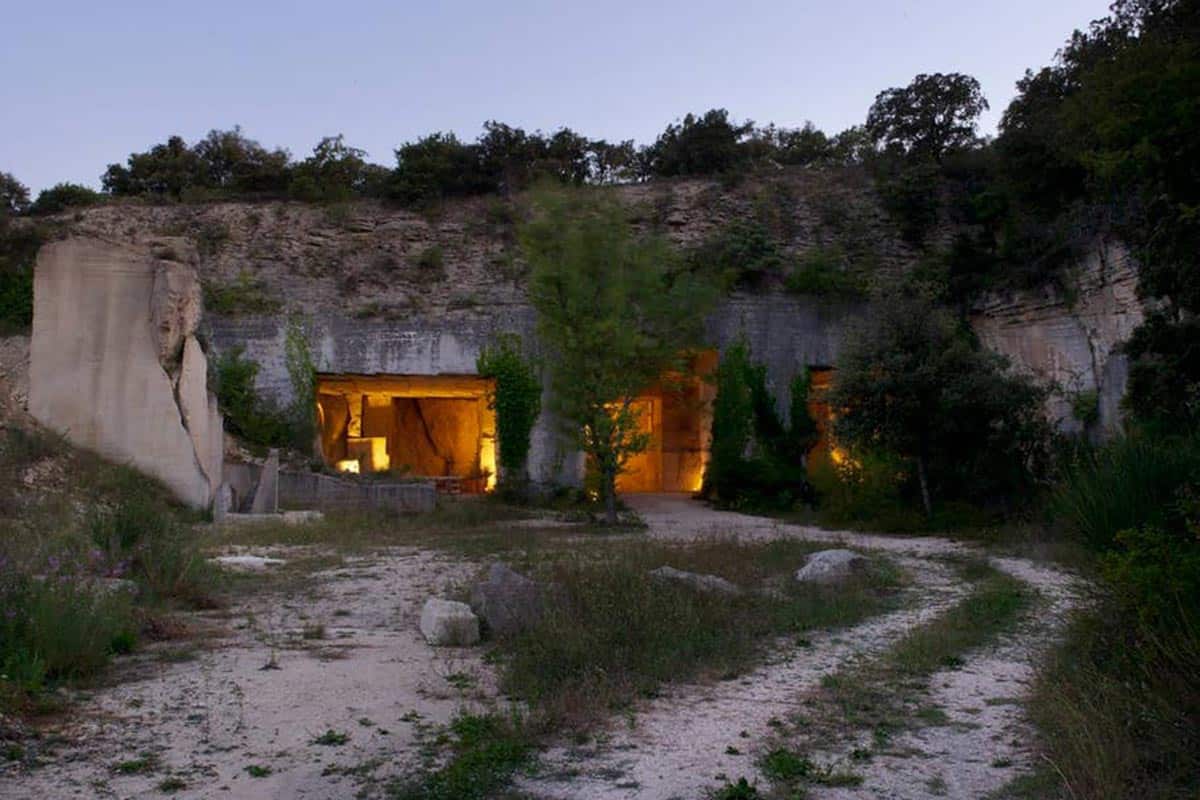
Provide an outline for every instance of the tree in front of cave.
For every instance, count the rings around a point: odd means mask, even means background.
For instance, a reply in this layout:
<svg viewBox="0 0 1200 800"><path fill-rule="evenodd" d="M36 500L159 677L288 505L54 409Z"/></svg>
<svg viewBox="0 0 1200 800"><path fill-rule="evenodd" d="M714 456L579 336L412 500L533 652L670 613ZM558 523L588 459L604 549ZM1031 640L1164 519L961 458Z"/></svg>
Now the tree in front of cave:
<svg viewBox="0 0 1200 800"><path fill-rule="evenodd" d="M477 359L477 370L480 375L494 380L494 387L489 396L489 405L496 414L500 488L509 492L520 492L526 483L527 475L526 470L532 430L541 411L541 385L536 366L524 354L518 336L500 336L496 342L484 349Z"/></svg>
<svg viewBox="0 0 1200 800"><path fill-rule="evenodd" d="M598 476L609 525L617 522L616 479L632 457L648 448L651 440L639 418L634 400L665 373L682 368L687 349L699 343L704 317L714 297L710 287L684 268L674 248L661 236L635 232L626 209L605 193L543 187L533 193L531 217L520 229L520 243L531 268L530 293L538 314L538 332L549 353L546 370L553 412L586 454Z"/></svg>

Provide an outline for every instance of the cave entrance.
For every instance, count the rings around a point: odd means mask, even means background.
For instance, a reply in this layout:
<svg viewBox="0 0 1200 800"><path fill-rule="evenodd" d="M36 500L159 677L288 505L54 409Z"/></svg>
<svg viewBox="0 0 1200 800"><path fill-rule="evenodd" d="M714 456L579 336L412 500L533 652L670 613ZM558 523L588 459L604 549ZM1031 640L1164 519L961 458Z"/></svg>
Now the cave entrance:
<svg viewBox="0 0 1200 800"><path fill-rule="evenodd" d="M716 350L705 350L691 355L683 372L668 374L636 399L634 405L642 431L650 434L651 443L647 450L630 459L625 471L617 477L617 491L627 493L660 492L695 492L700 490L708 457L711 434L711 417L715 386L708 378L715 370L719 358Z"/></svg>
<svg viewBox="0 0 1200 800"><path fill-rule="evenodd" d="M486 401L494 383L489 379L471 376L357 375L318 374L317 379L317 407L323 457L328 465L346 473L390 473L398 476L430 478L438 482L439 490L447 492L480 493L493 488L495 481L495 414Z"/></svg>

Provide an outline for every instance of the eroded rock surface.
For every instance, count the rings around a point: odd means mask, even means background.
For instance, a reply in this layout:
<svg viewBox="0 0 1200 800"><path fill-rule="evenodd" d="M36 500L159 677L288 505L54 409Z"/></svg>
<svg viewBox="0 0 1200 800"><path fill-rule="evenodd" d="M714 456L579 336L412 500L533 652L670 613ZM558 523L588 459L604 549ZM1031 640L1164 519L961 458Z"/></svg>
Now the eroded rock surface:
<svg viewBox="0 0 1200 800"><path fill-rule="evenodd" d="M802 582L833 583L847 579L865 567L866 561L864 556L853 551L842 549L830 549L816 552L810 555L804 566L795 572L795 579Z"/></svg>

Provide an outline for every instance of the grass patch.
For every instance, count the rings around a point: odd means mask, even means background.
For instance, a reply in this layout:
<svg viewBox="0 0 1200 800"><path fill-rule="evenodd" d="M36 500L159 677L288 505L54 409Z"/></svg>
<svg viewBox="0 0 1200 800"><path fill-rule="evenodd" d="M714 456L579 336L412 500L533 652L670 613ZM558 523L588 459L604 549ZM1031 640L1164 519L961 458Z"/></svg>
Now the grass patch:
<svg viewBox="0 0 1200 800"><path fill-rule="evenodd" d="M249 272L242 270L234 282L222 284L207 282L202 283L204 307L208 312L221 315L232 316L245 314L266 315L274 314L282 308L282 304L261 279L254 278Z"/></svg>
<svg viewBox="0 0 1200 800"><path fill-rule="evenodd" d="M497 797L499 792L509 785L514 775L532 764L536 736L525 720L491 715L462 714L456 717L448 727L452 738L448 760L440 767L392 785L388 795L395 800L484 800Z"/></svg>
<svg viewBox="0 0 1200 800"><path fill-rule="evenodd" d="M0 436L0 610L0 711L33 711L56 685L90 679L105 668L111 658L134 651L142 634L153 639L166 611L178 607L211 607L214 587L219 585L215 572L203 559L189 527L197 515L176 505L164 487L131 469L106 463L96 456L76 450L55 434L9 427Z"/></svg>
<svg viewBox="0 0 1200 800"><path fill-rule="evenodd" d="M340 746L344 745L348 742L350 737L347 733L329 729L313 739L313 744L323 746Z"/></svg>
<svg viewBox="0 0 1200 800"><path fill-rule="evenodd" d="M790 575L818 545L783 540L759 544L719 541L679 546L635 542L552 555L539 569L542 578L561 588L558 599L535 628L498 644L503 688L552 721L580 726L629 705L639 696L652 696L664 682L733 676L752 666L777 637L852 624L890 606L897 594L899 574L880 561L859 580L835 587L796 583ZM734 597L700 592L688 586L653 580L648 571L665 564L692 572L718 575L748 590Z"/></svg>
<svg viewBox="0 0 1200 800"><path fill-rule="evenodd" d="M1042 735L1046 755L1057 776L1057 792L1040 795L1115 800L1129 797L1194 798L1200 795L1200 629L1194 619L1167 633L1143 629L1110 603L1106 602L1081 614L1070 624L1067 636L1037 680L1027 710ZM1035 796L1014 792L1011 797Z"/></svg>

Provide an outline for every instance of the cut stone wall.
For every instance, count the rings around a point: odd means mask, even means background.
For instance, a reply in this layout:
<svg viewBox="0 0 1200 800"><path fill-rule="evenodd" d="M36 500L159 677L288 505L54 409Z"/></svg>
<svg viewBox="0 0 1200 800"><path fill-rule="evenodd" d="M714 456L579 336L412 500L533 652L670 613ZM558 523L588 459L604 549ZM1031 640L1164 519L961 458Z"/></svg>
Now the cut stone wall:
<svg viewBox="0 0 1200 800"><path fill-rule="evenodd" d="M215 396L207 390L207 360L194 334L201 315L200 287L193 266L176 259L187 249L185 243L161 242L154 247L128 247L90 238L73 238L47 244L39 251L34 282L34 312L30 348L29 412L39 423L64 435L70 441L117 462L130 464L162 481L182 500L197 508L207 507L222 478L223 430Z"/></svg>
<svg viewBox="0 0 1200 800"><path fill-rule="evenodd" d="M1117 243L1101 241L1089 249L1071 279L1076 288L1069 297L1051 287L1035 292L1017 292L993 295L980 302L970 320L983 345L1008 357L1017 369L1026 372L1054 389L1047 405L1048 416L1063 430L1078 431L1082 425L1072 417L1072 398L1081 392L1096 391L1099 401L1099 433L1107 435L1121 428L1120 400L1124 396L1129 367L1120 347L1144 319L1144 309L1137 295L1137 269L1126 248Z"/></svg>

